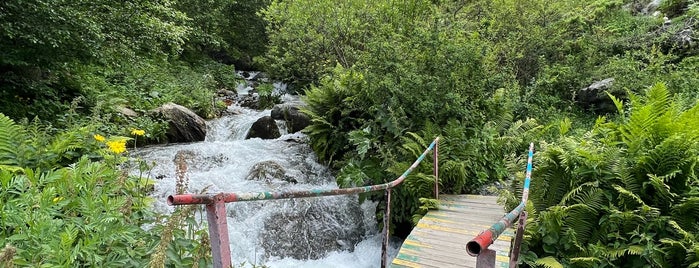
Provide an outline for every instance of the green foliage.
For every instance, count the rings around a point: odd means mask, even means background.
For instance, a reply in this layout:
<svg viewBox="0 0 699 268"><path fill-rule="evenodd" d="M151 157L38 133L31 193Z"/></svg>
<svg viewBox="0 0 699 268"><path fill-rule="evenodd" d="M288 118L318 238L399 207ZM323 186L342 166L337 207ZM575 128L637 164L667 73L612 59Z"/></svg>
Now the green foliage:
<svg viewBox="0 0 699 268"><path fill-rule="evenodd" d="M0 96L1 112L6 113L14 118L30 118L38 116L44 119L53 119L56 114L61 114L71 100L80 95L80 91L71 82L75 73L71 67L75 64L87 64L108 65L141 55L161 59L179 51L184 41L187 28L181 25L187 19L182 13L173 9L171 1L149 2L145 1L127 4L116 4L110 1L3 1L0 7L3 11L0 17Z"/></svg>
<svg viewBox="0 0 699 268"><path fill-rule="evenodd" d="M308 105L302 111L310 116L312 123L304 131L311 139L311 145L321 161L332 163L336 155L342 155L349 151L349 141L348 132L360 128L365 112L353 107L359 107L359 99L355 94L366 83L361 73L351 69L347 70L338 66L334 71L332 76L327 76L320 87L312 87L307 91L303 100Z"/></svg>
<svg viewBox="0 0 699 268"><path fill-rule="evenodd" d="M256 13L269 5L270 0L252 0L242 1L220 0L195 1L189 0L174 0L176 9L186 14L189 20L184 24L192 30L187 32L187 41L184 46L183 56L188 60L196 60L210 56L218 61L233 64L244 70L250 70L256 66L253 62L254 57L262 56L266 50L267 38L265 30L265 24L261 16Z"/></svg>
<svg viewBox="0 0 699 268"><path fill-rule="evenodd" d="M24 139L23 129L14 123L11 119L0 113L0 170L5 170L16 171L20 169L18 157L18 150L19 146Z"/></svg>
<svg viewBox="0 0 699 268"><path fill-rule="evenodd" d="M270 44L266 56L260 59L263 65L273 76L292 83L299 88L317 83L322 76L330 73L337 64L350 69L361 57L362 52L370 48L370 42L376 38L381 39L387 36L409 31L411 24L429 9L429 1L411 1L407 2L358 0L337 2L327 1L297 0L299 1L273 1L262 13L267 24L267 32Z"/></svg>
<svg viewBox="0 0 699 268"><path fill-rule="evenodd" d="M691 251L696 246L699 216L697 204L699 180L697 176L699 145L699 126L696 122L699 110L697 105L685 110L662 84L655 84L642 96L630 94L629 107L620 110L619 118L611 122L601 118L592 130L581 137L563 137L553 144L542 143L542 149L537 153L530 198L538 215L530 218L527 226L524 261L533 266L540 265L543 258L572 266L612 266L635 267L645 265L657 267L673 267L688 266L697 261L697 255Z"/></svg>
<svg viewBox="0 0 699 268"><path fill-rule="evenodd" d="M281 96L279 92L275 92L274 85L269 83L264 83L259 85L256 89L259 97L258 104L260 109L271 109L275 105L281 103Z"/></svg>
<svg viewBox="0 0 699 268"><path fill-rule="evenodd" d="M146 224L153 224L156 216L151 210L152 200L148 195L153 182L139 176L129 176L129 170L122 170L118 166L127 167L123 149L128 138L92 136L96 127L86 126L57 131L37 121L18 124L0 113L0 243L14 250L13 254L1 262L3 267L12 265L64 267L85 266L116 267L144 267L148 262L156 244L160 239L161 227L157 225L149 231L141 227ZM175 229L176 243L166 244L168 250L176 252L178 257L167 261L168 265L190 266L195 262L207 263L208 243L203 237L202 228L195 221L184 225L194 229L182 229L181 225ZM193 248L203 248L194 255L189 252ZM145 172L146 165L140 163L141 172Z"/></svg>

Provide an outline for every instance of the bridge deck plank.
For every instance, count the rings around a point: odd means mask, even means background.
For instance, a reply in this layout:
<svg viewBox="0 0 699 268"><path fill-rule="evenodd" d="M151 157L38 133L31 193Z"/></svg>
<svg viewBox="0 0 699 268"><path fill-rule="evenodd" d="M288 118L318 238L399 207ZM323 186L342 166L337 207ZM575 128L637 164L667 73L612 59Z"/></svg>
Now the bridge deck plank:
<svg viewBox="0 0 699 268"><path fill-rule="evenodd" d="M497 197L491 196L467 195L442 195L440 199L440 205L439 210L430 211L419 222L412 232L404 242L398 254L392 263L390 267L475 267L476 258L470 256L466 253L465 246L467 242L482 231L501 219L505 212L502 206L497 204ZM508 267L510 242L514 236L513 229L507 229L489 248L496 251L496 267Z"/></svg>

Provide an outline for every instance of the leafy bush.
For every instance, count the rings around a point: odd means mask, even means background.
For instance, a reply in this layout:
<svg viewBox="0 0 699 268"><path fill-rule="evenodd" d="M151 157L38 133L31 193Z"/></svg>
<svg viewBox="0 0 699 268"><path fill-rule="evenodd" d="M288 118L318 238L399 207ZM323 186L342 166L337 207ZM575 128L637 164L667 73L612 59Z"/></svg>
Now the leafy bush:
<svg viewBox="0 0 699 268"><path fill-rule="evenodd" d="M176 243L166 243L164 250L178 253L167 261L167 265L190 266L196 262L205 265L207 261L207 240L202 238L203 233L188 230L202 230L197 222L182 222L170 227L158 225L157 216L151 210L152 200L148 195L153 182L139 176L129 176L128 171L117 168L126 166L126 143L130 138L117 136L105 137L93 132L94 127L87 126L52 133L51 129L36 121L26 126L17 124L0 113L0 244L6 245L0 263L4 267L15 265L26 266L60 266L143 267L148 264L152 254L159 252L155 247L165 230L175 234ZM143 229L144 225L156 223L155 227L149 230ZM133 135L142 136L144 131L133 130ZM188 250L201 248L204 247L194 255ZM140 163L139 168L144 169L148 166ZM183 225L194 229L182 229Z"/></svg>

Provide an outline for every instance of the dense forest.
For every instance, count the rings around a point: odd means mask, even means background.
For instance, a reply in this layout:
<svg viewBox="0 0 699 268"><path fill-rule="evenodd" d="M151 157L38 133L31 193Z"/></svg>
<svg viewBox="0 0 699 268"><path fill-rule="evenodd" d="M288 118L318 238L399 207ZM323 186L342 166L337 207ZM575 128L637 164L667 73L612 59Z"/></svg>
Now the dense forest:
<svg viewBox="0 0 699 268"><path fill-rule="evenodd" d="M213 98L218 90L236 88L235 70L262 70L303 96L312 124L304 130L318 158L333 169L342 187L383 183L398 177L434 137L440 136L440 190L445 193L475 193L504 185L496 190L510 209L520 197L527 143L534 142L536 151L521 264L532 267L699 267L699 29L699 3L692 0L557 0L449 0L283 0L142 0L138 1L10 0L0 2L0 244L0 262L5 266L204 267L210 259L206 231L183 209L166 218L151 211L148 190L153 182L132 174L149 169L148 164L129 158L129 148L165 141L166 123L154 116L129 116L125 109L142 115L167 102L182 104L204 118L217 117L226 106ZM393 195L392 233L403 237L424 212L434 206L432 164L422 164ZM380 200L381 195L361 197Z"/></svg>

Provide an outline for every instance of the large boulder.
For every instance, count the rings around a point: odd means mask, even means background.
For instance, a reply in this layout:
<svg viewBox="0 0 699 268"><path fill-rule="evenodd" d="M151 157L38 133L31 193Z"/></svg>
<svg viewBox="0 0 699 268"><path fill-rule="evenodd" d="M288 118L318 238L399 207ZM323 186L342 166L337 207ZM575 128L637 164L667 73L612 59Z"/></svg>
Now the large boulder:
<svg viewBox="0 0 699 268"><path fill-rule="evenodd" d="M205 120L187 108L174 103L167 103L151 111L154 116L161 118L167 121L169 126L166 135L168 142L186 142L203 141L206 136L206 124Z"/></svg>
<svg viewBox="0 0 699 268"><path fill-rule="evenodd" d="M330 251L353 251L355 245L365 236L365 230L361 208L356 196L335 196L320 198L296 199L277 202L278 206L293 206L293 210L282 210L273 214L269 219L264 221L264 227L258 237L266 256L283 258L288 257L298 259L316 259L324 257Z"/></svg>
<svg viewBox="0 0 699 268"><path fill-rule="evenodd" d="M275 139L281 136L279 129L275 121L272 117L268 116L264 116L257 120L251 127L247 135L246 134L246 139L254 138L269 139Z"/></svg>
<svg viewBox="0 0 699 268"><path fill-rule="evenodd" d="M612 113L616 111L616 107L611 99L607 94L606 91L610 90L614 82L614 78L608 78L603 80L595 82L589 86L578 91L576 95L576 101L583 107L590 110L600 113Z"/></svg>
<svg viewBox="0 0 699 268"><path fill-rule="evenodd" d="M273 107L271 114L271 118L279 120L285 120L287 127L289 133L294 133L302 130L306 127L311 123L310 117L300 111L300 106L296 104L278 104Z"/></svg>

